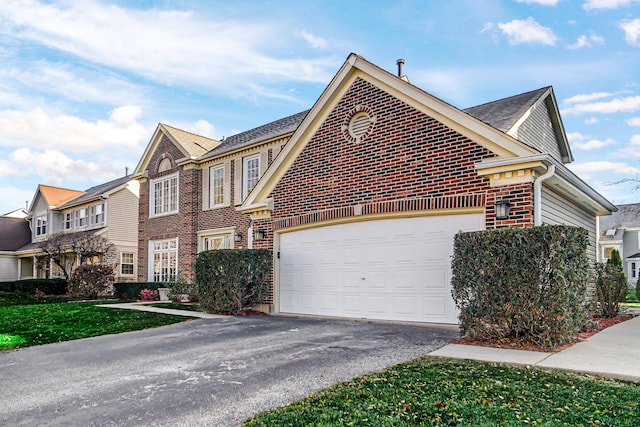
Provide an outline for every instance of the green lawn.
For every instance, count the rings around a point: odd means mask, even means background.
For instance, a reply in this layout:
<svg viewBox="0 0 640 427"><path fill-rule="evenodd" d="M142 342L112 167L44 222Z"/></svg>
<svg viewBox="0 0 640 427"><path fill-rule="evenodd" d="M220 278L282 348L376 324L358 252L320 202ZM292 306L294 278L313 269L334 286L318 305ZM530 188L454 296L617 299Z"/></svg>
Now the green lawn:
<svg viewBox="0 0 640 427"><path fill-rule="evenodd" d="M0 351L57 342L144 329L171 324L191 319L192 318L129 310L96 307L102 302L62 302L40 298L22 294L0 294Z"/></svg>
<svg viewBox="0 0 640 427"><path fill-rule="evenodd" d="M601 425L632 426L640 425L640 385L618 381L595 379L582 375L544 371L538 369L510 367L476 362L426 358L393 367L386 371L344 383L310 396L305 399L269 413L259 415L246 422L245 426L440 426L552 425L583 426Z"/></svg>
<svg viewBox="0 0 640 427"><path fill-rule="evenodd" d="M625 302L623 305L627 307L638 308L640 308L640 302L636 297L636 293L635 289L628 289L626 297Z"/></svg>

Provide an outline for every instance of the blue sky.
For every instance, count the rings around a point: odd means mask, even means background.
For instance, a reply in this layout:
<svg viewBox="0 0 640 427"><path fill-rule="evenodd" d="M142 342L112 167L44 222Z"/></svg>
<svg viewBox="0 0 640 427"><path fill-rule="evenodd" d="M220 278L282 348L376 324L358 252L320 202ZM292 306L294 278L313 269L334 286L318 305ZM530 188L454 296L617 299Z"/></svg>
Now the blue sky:
<svg viewBox="0 0 640 427"><path fill-rule="evenodd" d="M0 214L25 206L40 183L81 190L118 177L134 169L158 122L219 139L311 107L351 51L394 73L398 57L406 59L404 71L414 85L458 107L465 108L546 86L553 86L575 159L569 167L613 203L640 203L640 192L633 183L615 184L610 183L640 177L640 0L571 0L323 1L236 1L180 0L176 1L14 0L0 4Z"/></svg>

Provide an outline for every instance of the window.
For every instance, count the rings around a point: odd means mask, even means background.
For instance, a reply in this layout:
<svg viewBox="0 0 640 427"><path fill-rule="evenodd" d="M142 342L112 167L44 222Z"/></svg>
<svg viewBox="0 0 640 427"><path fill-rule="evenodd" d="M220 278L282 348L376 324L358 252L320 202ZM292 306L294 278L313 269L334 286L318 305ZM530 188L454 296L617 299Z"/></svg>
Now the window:
<svg viewBox="0 0 640 427"><path fill-rule="evenodd" d="M36 236L46 235L47 231L47 214L39 216L36 219Z"/></svg>
<svg viewBox="0 0 640 427"><path fill-rule="evenodd" d="M227 249L234 249L234 238L236 230L235 227L227 227L223 228L204 230L197 232L198 238L198 252L210 250Z"/></svg>
<svg viewBox="0 0 640 427"><path fill-rule="evenodd" d="M210 168L210 207L215 207L220 206L224 204L224 166L216 166Z"/></svg>
<svg viewBox="0 0 640 427"><path fill-rule="evenodd" d="M151 195L150 199L151 203L151 215L157 215L175 213L178 211L178 178L176 174L151 181Z"/></svg>
<svg viewBox="0 0 640 427"><path fill-rule="evenodd" d="M631 276L632 278L636 278L636 262L631 262Z"/></svg>
<svg viewBox="0 0 640 427"><path fill-rule="evenodd" d="M121 255L121 275L134 275L134 253L128 252L122 252Z"/></svg>
<svg viewBox="0 0 640 427"><path fill-rule="evenodd" d="M64 229L67 230L72 228L73 226L73 213L71 212L67 212L69 213L65 213L64 218Z"/></svg>
<svg viewBox="0 0 640 427"><path fill-rule="evenodd" d="M98 204L100 205L92 206L91 209L91 224L100 224L104 223L104 204Z"/></svg>
<svg viewBox="0 0 640 427"><path fill-rule="evenodd" d="M605 259L609 259L611 256L612 250L615 248L613 247L605 247L604 250L604 257Z"/></svg>
<svg viewBox="0 0 640 427"><path fill-rule="evenodd" d="M177 238L171 239L150 242L150 254L153 261L151 264L152 270L150 275L153 282L165 282L173 280L176 278L177 270Z"/></svg>
<svg viewBox="0 0 640 427"><path fill-rule="evenodd" d="M225 236L212 236L203 238L203 243L204 250L230 249L230 240L229 236L223 235Z"/></svg>
<svg viewBox="0 0 640 427"><path fill-rule="evenodd" d="M83 227L87 225L87 208L82 208L75 211L75 217L76 227Z"/></svg>
<svg viewBox="0 0 640 427"><path fill-rule="evenodd" d="M260 177L260 158L259 154L254 156L243 158L243 198L244 200L253 189L257 183Z"/></svg>

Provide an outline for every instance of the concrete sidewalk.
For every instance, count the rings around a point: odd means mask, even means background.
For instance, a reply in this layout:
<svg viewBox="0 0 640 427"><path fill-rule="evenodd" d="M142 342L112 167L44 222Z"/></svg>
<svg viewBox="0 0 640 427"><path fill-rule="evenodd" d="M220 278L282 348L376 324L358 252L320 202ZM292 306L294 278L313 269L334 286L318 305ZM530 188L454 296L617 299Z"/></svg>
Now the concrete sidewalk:
<svg viewBox="0 0 640 427"><path fill-rule="evenodd" d="M162 308L149 306L150 303L119 303L117 304L106 304L98 305L101 307L127 309L173 315L180 316L200 318L210 319L217 318L224 318L229 316L217 315L194 311Z"/></svg>
<svg viewBox="0 0 640 427"><path fill-rule="evenodd" d="M502 349L468 345L450 344L428 354L429 356L444 357L531 366L587 373L603 377L621 379L640 382L640 341L637 334L640 329L640 315L629 320L605 329L589 338L557 353L551 353L515 350Z"/></svg>

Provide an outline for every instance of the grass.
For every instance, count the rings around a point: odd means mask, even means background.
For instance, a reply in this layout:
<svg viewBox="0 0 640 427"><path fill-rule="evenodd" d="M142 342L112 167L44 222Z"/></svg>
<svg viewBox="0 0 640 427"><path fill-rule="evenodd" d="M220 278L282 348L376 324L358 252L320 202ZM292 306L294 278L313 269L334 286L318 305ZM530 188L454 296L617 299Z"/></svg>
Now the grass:
<svg viewBox="0 0 640 427"><path fill-rule="evenodd" d="M175 323L191 319L186 317L130 310L96 307L103 302L62 302L20 294L6 294L0 294L0 351L97 336L139 330Z"/></svg>
<svg viewBox="0 0 640 427"><path fill-rule="evenodd" d="M626 296L625 303L623 304L625 307L640 308L640 302L637 298L635 289L629 289Z"/></svg>
<svg viewBox="0 0 640 427"><path fill-rule="evenodd" d="M257 416L247 421L245 426L402 426L551 425L600 425L635 426L640 423L640 385L619 381L596 379L583 375L475 362L425 358L392 367L386 371L350 381L322 391L277 410Z"/></svg>

